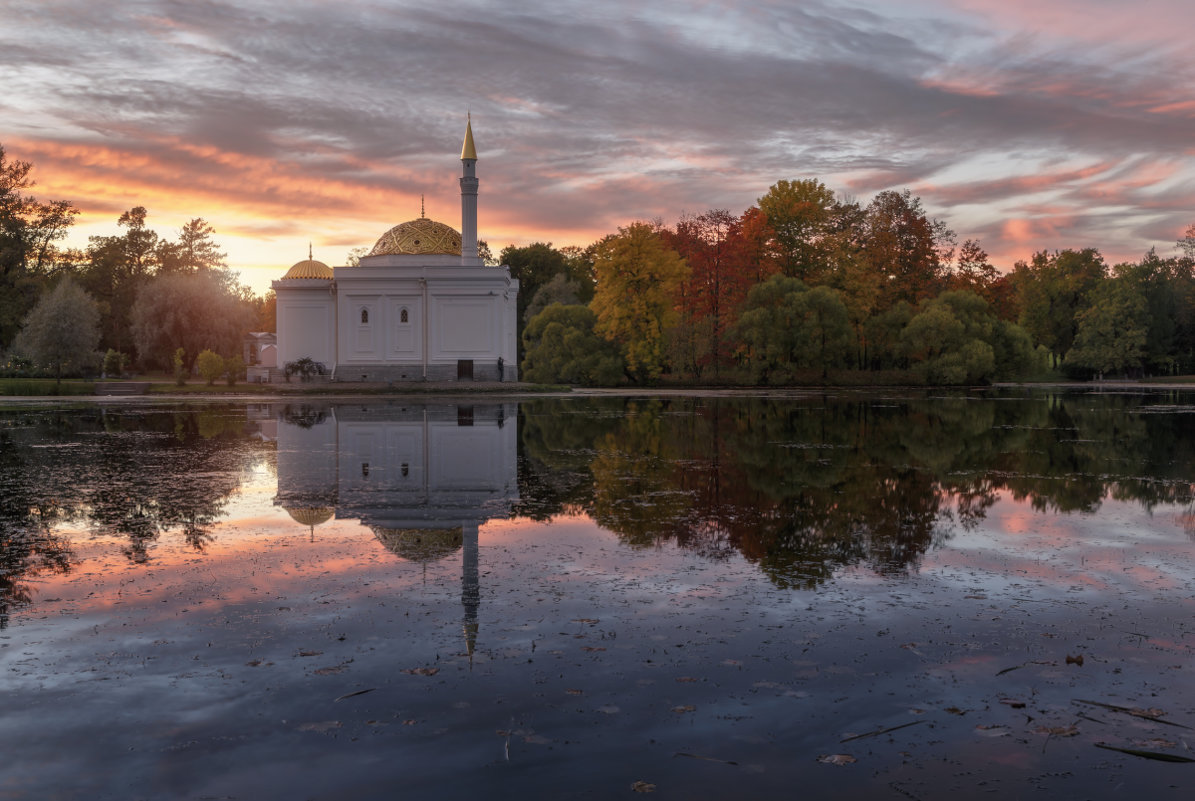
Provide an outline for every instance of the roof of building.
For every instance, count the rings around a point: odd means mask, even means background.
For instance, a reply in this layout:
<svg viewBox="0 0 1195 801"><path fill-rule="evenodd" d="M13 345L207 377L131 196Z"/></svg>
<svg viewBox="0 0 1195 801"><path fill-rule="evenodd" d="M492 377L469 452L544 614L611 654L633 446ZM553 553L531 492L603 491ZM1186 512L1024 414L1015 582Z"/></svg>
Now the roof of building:
<svg viewBox="0 0 1195 801"><path fill-rule="evenodd" d="M460 233L448 225L423 217L394 226L380 237L368 256L391 255L461 255L462 242Z"/></svg>
<svg viewBox="0 0 1195 801"><path fill-rule="evenodd" d="M332 280L334 271L327 265L317 260L309 259L294 264L283 277L283 279L325 279Z"/></svg>

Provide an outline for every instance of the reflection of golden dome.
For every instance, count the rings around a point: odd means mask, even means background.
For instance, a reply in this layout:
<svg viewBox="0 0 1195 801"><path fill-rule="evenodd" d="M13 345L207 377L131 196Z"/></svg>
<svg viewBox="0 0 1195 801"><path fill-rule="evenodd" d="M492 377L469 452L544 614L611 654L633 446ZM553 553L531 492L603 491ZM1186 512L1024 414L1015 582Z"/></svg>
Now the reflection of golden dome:
<svg viewBox="0 0 1195 801"><path fill-rule="evenodd" d="M333 272L331 268L319 261L309 259L295 263L282 278L285 279L333 279Z"/></svg>
<svg viewBox="0 0 1195 801"><path fill-rule="evenodd" d="M314 526L319 525L327 521L333 517L334 511L331 507L299 507L291 508L283 507L290 517L296 522L305 526Z"/></svg>
<svg viewBox="0 0 1195 801"><path fill-rule="evenodd" d="M373 256L386 255L461 255L461 234L447 225L421 216L417 219L397 225L384 234L377 242L369 255Z"/></svg>
<svg viewBox="0 0 1195 801"><path fill-rule="evenodd" d="M403 559L419 562L434 562L451 554L462 548L463 536L462 527L446 529L393 529L380 527L370 527L386 548Z"/></svg>

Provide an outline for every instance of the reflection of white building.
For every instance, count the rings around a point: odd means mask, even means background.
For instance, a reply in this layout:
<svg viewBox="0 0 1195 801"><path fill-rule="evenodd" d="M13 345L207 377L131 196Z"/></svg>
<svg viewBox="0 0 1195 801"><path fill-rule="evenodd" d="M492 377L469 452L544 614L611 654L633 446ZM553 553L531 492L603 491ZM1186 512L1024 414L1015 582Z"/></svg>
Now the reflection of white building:
<svg viewBox="0 0 1195 801"><path fill-rule="evenodd" d="M462 232L422 216L388 230L358 265L332 268L310 258L297 264L272 285L277 297L277 366L306 357L326 365L335 381L517 380L516 347L516 308L519 285L506 267L486 266L478 254L476 152L469 124L461 154Z"/></svg>
<svg viewBox="0 0 1195 801"><path fill-rule="evenodd" d="M358 519L378 534L408 531L474 531L487 520L506 517L518 495L516 462L517 421L515 404L429 405L420 404L352 405L288 404L276 406L278 495L275 502L288 510L328 508L339 518Z"/></svg>
<svg viewBox="0 0 1195 801"><path fill-rule="evenodd" d="M513 503L518 500L517 465L517 406L513 404L435 405L365 405L282 404L275 406L278 486L275 502L302 525L314 527L332 518L361 520L390 551L405 559L427 563L462 551L462 596L466 645L471 655L475 646L480 598L478 572L478 530L488 520L508 517Z"/></svg>

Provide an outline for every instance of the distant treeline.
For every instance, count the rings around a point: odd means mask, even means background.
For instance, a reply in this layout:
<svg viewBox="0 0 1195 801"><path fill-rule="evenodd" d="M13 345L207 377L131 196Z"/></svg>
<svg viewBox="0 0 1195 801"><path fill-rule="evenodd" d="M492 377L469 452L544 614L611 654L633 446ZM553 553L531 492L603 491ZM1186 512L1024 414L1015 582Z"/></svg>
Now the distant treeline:
<svg viewBox="0 0 1195 801"><path fill-rule="evenodd" d="M675 224L634 222L584 248L540 243L503 249L499 258L521 282L518 308L522 374L526 381L596 385L660 381L776 384L853 380L964 384L1061 372L1073 377L1189 374L1195 370L1195 225L1170 254L1146 253L1140 261L1109 266L1094 248L1040 253L1002 275L976 240L958 241L944 222L931 218L911 192L882 191L866 205L839 199L819 180L779 181L739 217L723 209L683 217ZM196 217L171 241L148 228L146 208L136 207L119 215L117 236L92 236L86 249L59 247L78 211L67 201L40 202L29 194L31 164L8 159L0 146L0 351L8 354L0 374L21 375L98 373L106 350L112 363L171 370L180 347L186 373L202 350L235 357L246 331L275 329L273 292L259 298L236 282L209 224Z"/></svg>

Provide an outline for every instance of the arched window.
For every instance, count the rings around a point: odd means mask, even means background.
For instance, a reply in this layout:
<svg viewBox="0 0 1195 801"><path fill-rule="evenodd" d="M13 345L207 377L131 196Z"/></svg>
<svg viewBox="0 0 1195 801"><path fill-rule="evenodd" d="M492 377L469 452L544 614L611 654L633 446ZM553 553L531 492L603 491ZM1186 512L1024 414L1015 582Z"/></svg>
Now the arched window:
<svg viewBox="0 0 1195 801"><path fill-rule="evenodd" d="M368 309L362 307L360 314L360 320L361 324L369 324L369 316Z"/></svg>
<svg viewBox="0 0 1195 801"><path fill-rule="evenodd" d="M409 314L407 308L402 308L400 314L400 323L405 324L409 322Z"/></svg>

